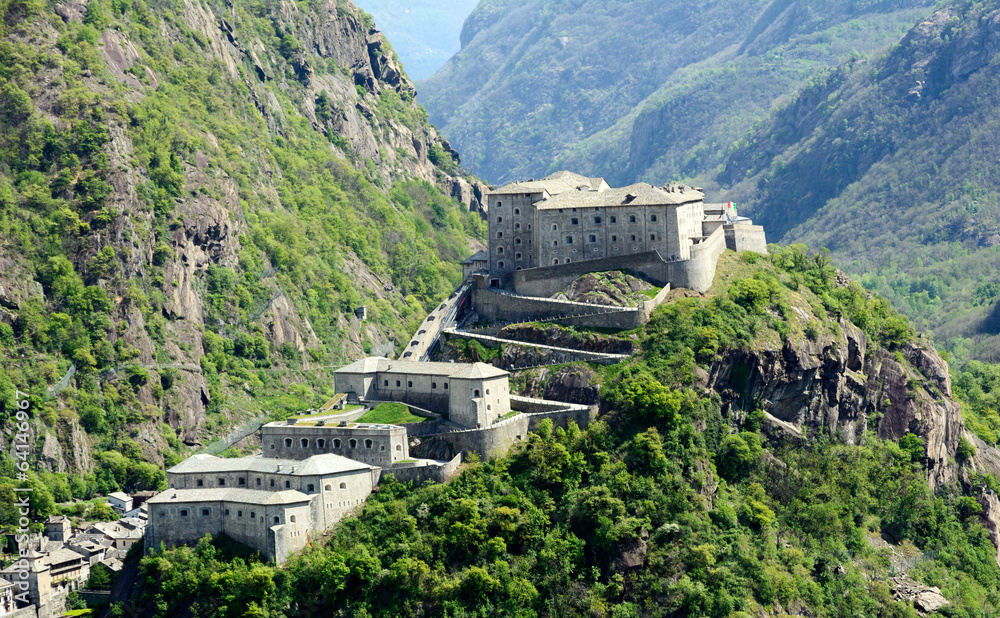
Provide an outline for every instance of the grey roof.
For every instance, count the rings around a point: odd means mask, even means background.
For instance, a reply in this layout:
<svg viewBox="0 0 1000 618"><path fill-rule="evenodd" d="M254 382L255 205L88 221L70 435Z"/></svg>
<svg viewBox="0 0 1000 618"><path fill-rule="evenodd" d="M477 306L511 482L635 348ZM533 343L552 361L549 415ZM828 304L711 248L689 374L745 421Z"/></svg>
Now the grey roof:
<svg viewBox="0 0 1000 618"><path fill-rule="evenodd" d="M169 469L167 473L214 473L237 472L255 472L296 476L314 476L375 469L371 465L334 454L325 454L315 455L303 460L293 460L258 456L239 458L220 458L205 454L197 454Z"/></svg>
<svg viewBox="0 0 1000 618"><path fill-rule="evenodd" d="M488 261L488 254L484 251L479 251L466 259L461 263L464 265L468 264L470 265L477 262L484 262Z"/></svg>
<svg viewBox="0 0 1000 618"><path fill-rule="evenodd" d="M659 205L677 205L704 200L704 194L690 187L679 185L663 188L643 183L637 183L626 187L598 191L582 190L565 192L548 197L536 203L535 207L540 210L547 209Z"/></svg>
<svg viewBox="0 0 1000 618"><path fill-rule="evenodd" d="M197 503L223 501L228 502L236 502L254 505L270 505L293 504L307 502L312 498L307 495L296 490L286 490L274 492L258 490L231 488L198 488L194 489L169 489L150 499L149 504L163 504Z"/></svg>
<svg viewBox="0 0 1000 618"><path fill-rule="evenodd" d="M109 498L115 498L122 501L126 501L130 500L130 496L122 492L114 492L108 495Z"/></svg>
<svg viewBox="0 0 1000 618"><path fill-rule="evenodd" d="M483 363L459 363L425 362L391 360L383 358L365 358L335 371L335 373L369 373L382 372L401 373L415 375L428 375L455 378L489 378L507 376L508 372Z"/></svg>
<svg viewBox="0 0 1000 618"><path fill-rule="evenodd" d="M68 516L56 515L52 515L47 519L46 523L62 523L69 520Z"/></svg>
<svg viewBox="0 0 1000 618"><path fill-rule="evenodd" d="M63 548L51 552L47 555L43 557L43 563L51 565L64 563L76 560L84 560L86 557L70 549Z"/></svg>
<svg viewBox="0 0 1000 618"><path fill-rule="evenodd" d="M141 528L135 528L121 525L116 522L100 522L93 525L91 530L97 530L109 538L114 539L121 539L138 538L142 536L145 531Z"/></svg>
<svg viewBox="0 0 1000 618"><path fill-rule="evenodd" d="M520 181L506 185L495 190L491 191L491 195L497 195L525 193L546 193L551 196L557 195L566 192L579 190L600 192L610 188L606 181L602 178L590 178L567 171L559 171L540 180Z"/></svg>
<svg viewBox="0 0 1000 618"><path fill-rule="evenodd" d="M14 584L6 579L0 578L0 590L4 590L6 589L14 586Z"/></svg>

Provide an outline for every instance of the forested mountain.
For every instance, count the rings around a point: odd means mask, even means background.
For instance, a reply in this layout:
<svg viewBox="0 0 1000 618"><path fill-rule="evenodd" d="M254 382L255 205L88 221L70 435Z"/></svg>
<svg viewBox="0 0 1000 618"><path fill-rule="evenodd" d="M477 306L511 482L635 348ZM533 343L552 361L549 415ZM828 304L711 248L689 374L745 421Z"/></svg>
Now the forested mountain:
<svg viewBox="0 0 1000 618"><path fill-rule="evenodd" d="M638 0L614 3L595 0L542 1L483 0L464 24L461 50L435 77L419 83L420 97L433 121L462 153L465 161L479 175L494 182L540 176L563 167L607 178L615 185L642 180L659 182L714 169L731 144L811 76L849 55L866 54L895 43L933 4L925 0L854 1L716 0L710 2Z"/></svg>
<svg viewBox="0 0 1000 618"><path fill-rule="evenodd" d="M886 56L870 62L856 61L824 73L733 148L718 181L731 189L729 196L747 204L775 241L801 241L830 248L834 259L860 276L864 285L888 297L922 329L933 330L939 344L948 347L960 361L968 355L997 360L1000 356L998 308L1000 257L998 138L1000 131L995 112L1000 102L1000 81L995 70L1000 43L1000 2L959 2L943 8L914 27Z"/></svg>
<svg viewBox="0 0 1000 618"><path fill-rule="evenodd" d="M332 390L330 366L375 350L391 354L432 306L461 280L460 261L482 236L481 216L437 190L460 184L456 163L413 100L414 89L369 19L347 0L327 0L307 4L211 0L98 0L52 4L39 0L0 1L0 387L0 411L6 420L16 411L15 388L29 395L33 412L31 431L41 474L58 501L125 489L157 488L164 483L163 468L242 422L319 405ZM4 478L13 476L7 454L0 461ZM0 482L0 491L10 493L10 478Z"/></svg>
<svg viewBox="0 0 1000 618"><path fill-rule="evenodd" d="M704 298L677 296L657 311L648 325L629 335L638 348L635 357L612 367L568 365L580 391L600 385L601 419L585 428L554 429L548 420L507 456L469 464L451 483L416 486L388 480L370 497L363 511L277 569L222 538L133 559L110 597L123 614L150 616L423 616L427 617L582 616L622 618L701 616L724 618L758 616L991 616L1000 611L999 514L996 449L964 439L945 364L885 301L844 280L824 255L793 246L766 258L752 253L723 255L715 285ZM567 333L597 339L602 333L569 329ZM519 384L543 381L537 372Z"/></svg>
<svg viewBox="0 0 1000 618"><path fill-rule="evenodd" d="M476 6L476 0L358 0L356 4L371 15L379 28L390 41L397 52L408 76L413 80L425 79L431 76L455 54L460 50L460 35L465 19Z"/></svg>

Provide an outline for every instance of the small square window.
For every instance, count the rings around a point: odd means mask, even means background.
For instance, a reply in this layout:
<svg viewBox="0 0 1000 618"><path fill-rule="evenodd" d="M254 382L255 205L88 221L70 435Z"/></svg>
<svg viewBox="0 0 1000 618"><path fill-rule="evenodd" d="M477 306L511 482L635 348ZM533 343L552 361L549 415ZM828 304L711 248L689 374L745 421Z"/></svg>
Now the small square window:
<svg viewBox="0 0 1000 618"><path fill-rule="evenodd" d="M436 389L437 387L437 386L436 382L432 382L432 389Z"/></svg>
<svg viewBox="0 0 1000 618"><path fill-rule="evenodd" d="M651 214L651 222L657 222L657 215L653 214L652 216Z"/></svg>
<svg viewBox="0 0 1000 618"><path fill-rule="evenodd" d="M238 483L240 486L244 486L246 483L246 479L241 477L241 478L238 479Z"/></svg>
<svg viewBox="0 0 1000 618"><path fill-rule="evenodd" d="M589 239L588 237L589 242L593 243L597 242L597 238L596 235L589 235Z"/></svg>
<svg viewBox="0 0 1000 618"><path fill-rule="evenodd" d="M613 217L610 217L610 223L614 224L617 223L617 219L615 216L611 216Z"/></svg>
<svg viewBox="0 0 1000 618"><path fill-rule="evenodd" d="M204 482L202 479L198 479L195 484L199 487L203 487L204 486Z"/></svg>
<svg viewBox="0 0 1000 618"><path fill-rule="evenodd" d="M579 219L577 218L572 218L571 221L572 225L578 225L579 223Z"/></svg>
<svg viewBox="0 0 1000 618"><path fill-rule="evenodd" d="M181 517L187 517L188 515L188 510L186 509L181 509L179 513Z"/></svg>
<svg viewBox="0 0 1000 618"><path fill-rule="evenodd" d="M396 382L396 386L397 388L401 386L401 383L398 379Z"/></svg>
<svg viewBox="0 0 1000 618"><path fill-rule="evenodd" d="M636 223L636 218L634 215L629 217L629 222L632 223Z"/></svg>
<svg viewBox="0 0 1000 618"><path fill-rule="evenodd" d="M443 387L444 387L445 391L446 390L449 388L448 383L444 383Z"/></svg>
<svg viewBox="0 0 1000 618"><path fill-rule="evenodd" d="M597 225L601 225L602 223L602 217L598 216L594 217L594 224Z"/></svg>
<svg viewBox="0 0 1000 618"><path fill-rule="evenodd" d="M225 483L225 478L219 478L218 481L218 486L225 486L226 482Z"/></svg>
<svg viewBox="0 0 1000 618"><path fill-rule="evenodd" d="M203 517L207 517L210 516L210 509L204 508L201 510L201 514Z"/></svg>
<svg viewBox="0 0 1000 618"><path fill-rule="evenodd" d="M573 244L573 237L569 236L568 235L565 239L565 243L568 244Z"/></svg>

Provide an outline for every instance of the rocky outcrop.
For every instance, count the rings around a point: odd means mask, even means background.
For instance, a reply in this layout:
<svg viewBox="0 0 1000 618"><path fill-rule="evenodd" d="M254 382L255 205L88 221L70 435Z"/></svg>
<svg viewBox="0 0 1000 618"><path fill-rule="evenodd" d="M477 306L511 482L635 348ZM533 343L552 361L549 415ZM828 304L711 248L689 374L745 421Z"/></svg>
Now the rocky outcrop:
<svg viewBox="0 0 1000 618"><path fill-rule="evenodd" d="M556 371L548 368L542 368L529 372L522 387L518 391L518 395L540 399L587 405L597 405L600 400L600 388L597 383L599 377L590 367L583 364L562 367Z"/></svg>
<svg viewBox="0 0 1000 618"><path fill-rule="evenodd" d="M829 335L819 340L790 340L780 347L732 351L713 365L708 385L723 396L724 406L731 410L749 410L758 405L775 418L799 428L807 435L823 432L839 434L850 444L858 443L869 429L881 438L897 440L909 431L923 438L926 450L923 462L928 471L932 489L957 479L955 456L962 429L961 409L952 399L946 364L930 346L910 344L897 352L870 348L866 335L848 321L840 320L838 336Z"/></svg>
<svg viewBox="0 0 1000 618"><path fill-rule="evenodd" d="M997 549L995 560L1000 567L1000 500L995 492L984 489L978 500L983 509L982 514L982 520L992 542Z"/></svg>
<svg viewBox="0 0 1000 618"><path fill-rule="evenodd" d="M891 589L896 599L900 601L908 601L913 603L915 609L922 614L935 612L950 603L942 594L939 588L926 586L908 577L896 577L891 580Z"/></svg>
<svg viewBox="0 0 1000 618"><path fill-rule="evenodd" d="M521 325L505 327L498 332L497 337L511 340L586 351L613 354L632 354L635 346L633 340L622 337L586 332L575 332L550 324L545 326Z"/></svg>

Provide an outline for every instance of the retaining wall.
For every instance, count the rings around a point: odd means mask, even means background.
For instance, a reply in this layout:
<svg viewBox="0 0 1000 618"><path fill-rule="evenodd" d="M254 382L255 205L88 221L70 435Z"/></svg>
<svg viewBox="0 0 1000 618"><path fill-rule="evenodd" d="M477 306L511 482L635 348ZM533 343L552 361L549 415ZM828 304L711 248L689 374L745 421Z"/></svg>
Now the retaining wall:
<svg viewBox="0 0 1000 618"><path fill-rule="evenodd" d="M528 432L529 418L524 414L520 414L486 428L466 430L434 435L423 438L421 444L413 447L411 452L420 454L420 456L438 459L450 459L461 453L475 453L485 459L501 456L507 453L514 443L525 438Z"/></svg>
<svg viewBox="0 0 1000 618"><path fill-rule="evenodd" d="M462 456L460 452L449 461L423 460L411 463L396 464L383 472L383 479L386 474L392 474L400 483L413 482L416 486L428 480L439 483L443 483L454 477L462 460Z"/></svg>
<svg viewBox="0 0 1000 618"><path fill-rule="evenodd" d="M726 248L735 251L754 251L762 254L767 255L767 246L765 232L763 226L743 224L725 225Z"/></svg>
<svg viewBox="0 0 1000 618"><path fill-rule="evenodd" d="M450 337L457 337L478 340L488 347L494 348L503 345L517 346L536 350L545 355L556 355L559 359L558 363L577 362L591 362L608 365L618 363L625 359L628 355L611 354L538 344L461 331L450 330L445 333L446 342Z"/></svg>
<svg viewBox="0 0 1000 618"><path fill-rule="evenodd" d="M472 294L475 311L483 320L529 321L549 319L558 316L579 316L558 319L560 323L586 327L630 330L641 326L643 311L639 308L622 308L543 298L521 296L498 292L488 289L475 289Z"/></svg>

